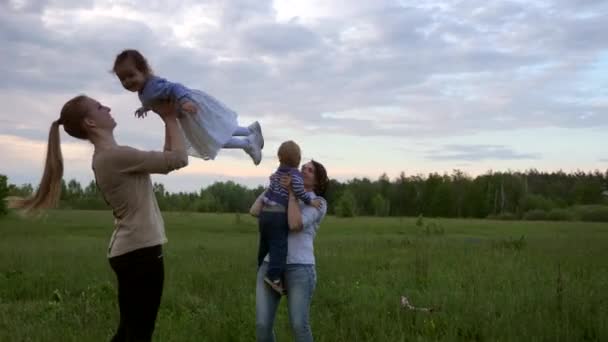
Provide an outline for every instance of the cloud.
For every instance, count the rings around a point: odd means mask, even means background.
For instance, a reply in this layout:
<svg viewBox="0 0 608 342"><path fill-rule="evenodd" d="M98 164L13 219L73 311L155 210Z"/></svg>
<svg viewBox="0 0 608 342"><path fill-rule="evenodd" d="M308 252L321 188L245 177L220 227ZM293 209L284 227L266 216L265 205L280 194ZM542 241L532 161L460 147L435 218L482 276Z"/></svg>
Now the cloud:
<svg viewBox="0 0 608 342"><path fill-rule="evenodd" d="M534 153L518 153L504 146L496 145L447 145L438 150L429 151L427 154L427 159L438 160L478 161L489 160L509 160L532 159L540 159L541 155Z"/></svg>
<svg viewBox="0 0 608 342"><path fill-rule="evenodd" d="M266 24L257 25L244 28L241 36L244 46L254 52L272 55L280 57L293 52L300 52L316 48L320 48L320 40L317 35L305 27L301 25L290 23L264 23Z"/></svg>
<svg viewBox="0 0 608 342"><path fill-rule="evenodd" d="M315 139L345 136L394 137L397 145L401 139L436 138L473 135L486 132L549 128L585 129L608 127L605 74L608 70L608 43L604 37L608 24L603 15L608 11L608 2L564 0L528 3L517 1L429 1L417 3L392 0L365 1L323 0L298 1L274 0L195 1L91 0L0 1L0 102L0 133L45 142L50 122L56 118L64 101L83 92L110 106L120 126L116 132L120 142L150 149L158 147L162 132L160 123L152 118L136 121L131 115L139 105L135 95L124 91L115 77L109 72L116 54L127 47L142 50L158 75L209 93L239 113L242 126L259 119L271 141ZM492 147L468 152L518 158L535 156ZM446 156L465 152L451 150Z"/></svg>
<svg viewBox="0 0 608 342"><path fill-rule="evenodd" d="M321 117L326 112L375 111L374 120L383 120L387 114L374 110L380 106L400 107L403 118L397 124L407 124L412 113L429 129L428 134L468 134L473 131L542 126L589 127L608 124L606 117L597 114L607 106L594 104L584 92L575 102L568 99L580 90L580 75L597 60L607 44L597 32L608 30L608 23L597 16L581 15L604 7L588 2L577 13L573 4L567 1L549 11L543 4L525 6L512 2L467 2L459 5L437 2L432 6L402 6L390 0L368 5L330 1L318 11L326 13L317 18L295 18L280 22L271 1L242 1L231 2L210 1L202 4L192 1L170 2L157 1L143 6L137 1L109 3L97 2L70 7L70 2L44 2L34 6L45 11L8 10L2 17L4 47L2 88L19 89L24 92L60 93L89 88L101 89L110 94L123 91L108 72L114 56L123 48L135 47L145 52L159 75L210 92L242 113L290 117L300 123L334 124ZM359 134L360 121L342 117L335 122L346 133ZM373 126L366 134L384 135L388 130ZM195 14L196 20L182 21Z"/></svg>

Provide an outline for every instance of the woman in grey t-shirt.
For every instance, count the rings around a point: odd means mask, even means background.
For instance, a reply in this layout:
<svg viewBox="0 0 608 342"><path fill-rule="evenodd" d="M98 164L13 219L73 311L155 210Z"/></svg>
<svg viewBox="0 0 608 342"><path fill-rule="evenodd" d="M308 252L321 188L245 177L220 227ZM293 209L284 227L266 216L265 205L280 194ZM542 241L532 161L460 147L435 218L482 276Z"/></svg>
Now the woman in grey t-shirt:
<svg viewBox="0 0 608 342"><path fill-rule="evenodd" d="M314 251L314 239L320 224L326 213L327 205L323 198L329 182L326 171L323 165L313 160L303 165L302 172L305 190L310 193L312 198L320 198L322 202L321 208L316 208L298 201L292 191L290 191L288 209L288 217L289 225L287 263L284 275L285 287L287 294L289 317L292 330L296 342L313 341L309 318L310 305L316 284L316 275ZM276 311L282 297L267 285L264 280L268 265L268 258L258 269L256 285L256 333L257 341L275 341L273 328ZM253 216L258 216L263 209L262 193L252 206L250 212ZM289 178L283 180L283 185L291 189Z"/></svg>

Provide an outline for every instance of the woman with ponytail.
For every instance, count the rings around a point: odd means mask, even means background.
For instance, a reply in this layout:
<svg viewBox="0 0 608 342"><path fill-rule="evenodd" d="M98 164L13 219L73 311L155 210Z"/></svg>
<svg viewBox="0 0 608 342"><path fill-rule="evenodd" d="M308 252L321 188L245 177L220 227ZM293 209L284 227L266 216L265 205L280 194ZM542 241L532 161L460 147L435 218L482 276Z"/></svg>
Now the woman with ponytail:
<svg viewBox="0 0 608 342"><path fill-rule="evenodd" d="M60 197L63 168L59 127L63 126L64 131L73 137L91 142L94 146L92 165L97 184L102 195L114 212L114 230L110 240L107 256L111 266L117 276L120 323L112 341L151 341L163 289L164 273L162 246L166 241L164 223L153 190L150 174L157 173L165 174L188 165L184 139L178 127L176 105L167 103L152 109L159 114L165 125L165 145L163 151L142 151L116 143L113 133L116 123L110 113L110 109L92 98L82 95L69 100L63 107L59 118L51 124L44 170L40 184L36 192L31 198L10 200L9 206L29 213L56 206Z"/></svg>

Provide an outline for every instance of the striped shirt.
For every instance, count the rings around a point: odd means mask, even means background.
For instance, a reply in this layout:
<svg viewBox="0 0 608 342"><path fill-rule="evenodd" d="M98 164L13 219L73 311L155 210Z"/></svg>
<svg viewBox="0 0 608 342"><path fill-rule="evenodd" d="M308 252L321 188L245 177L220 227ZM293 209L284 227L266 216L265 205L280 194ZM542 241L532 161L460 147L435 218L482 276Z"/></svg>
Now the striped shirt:
<svg viewBox="0 0 608 342"><path fill-rule="evenodd" d="M288 189L281 186L280 179L284 176L291 176L291 185L295 196L306 204L309 205L312 199L310 194L304 190L303 177L300 171L296 168L280 166L275 173L271 176L270 185L265 195L265 203L275 203L287 207L289 194Z"/></svg>

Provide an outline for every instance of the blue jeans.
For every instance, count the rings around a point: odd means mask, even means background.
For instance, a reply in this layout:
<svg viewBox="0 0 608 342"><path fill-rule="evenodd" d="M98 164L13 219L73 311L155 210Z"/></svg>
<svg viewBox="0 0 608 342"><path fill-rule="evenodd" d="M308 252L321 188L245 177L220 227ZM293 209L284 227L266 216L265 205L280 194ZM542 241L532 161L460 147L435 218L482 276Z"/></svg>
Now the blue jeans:
<svg viewBox="0 0 608 342"><path fill-rule="evenodd" d="M291 264L287 264L284 275L285 279L285 287L287 291L288 310L290 323L292 330L295 342L309 342L313 340L309 319L310 306L316 284L316 273L314 265ZM264 262L258 270L256 285L256 336L258 342L275 342L275 336L273 328L276 312L281 299L281 296L264 283L264 276L268 267L268 263Z"/></svg>
<svg viewBox="0 0 608 342"><path fill-rule="evenodd" d="M266 255L269 254L269 266L266 274L270 280L281 280L285 269L287 253L287 241L289 228L286 211L278 212L262 210L259 217L259 225L260 239L258 253L258 266L261 266Z"/></svg>

